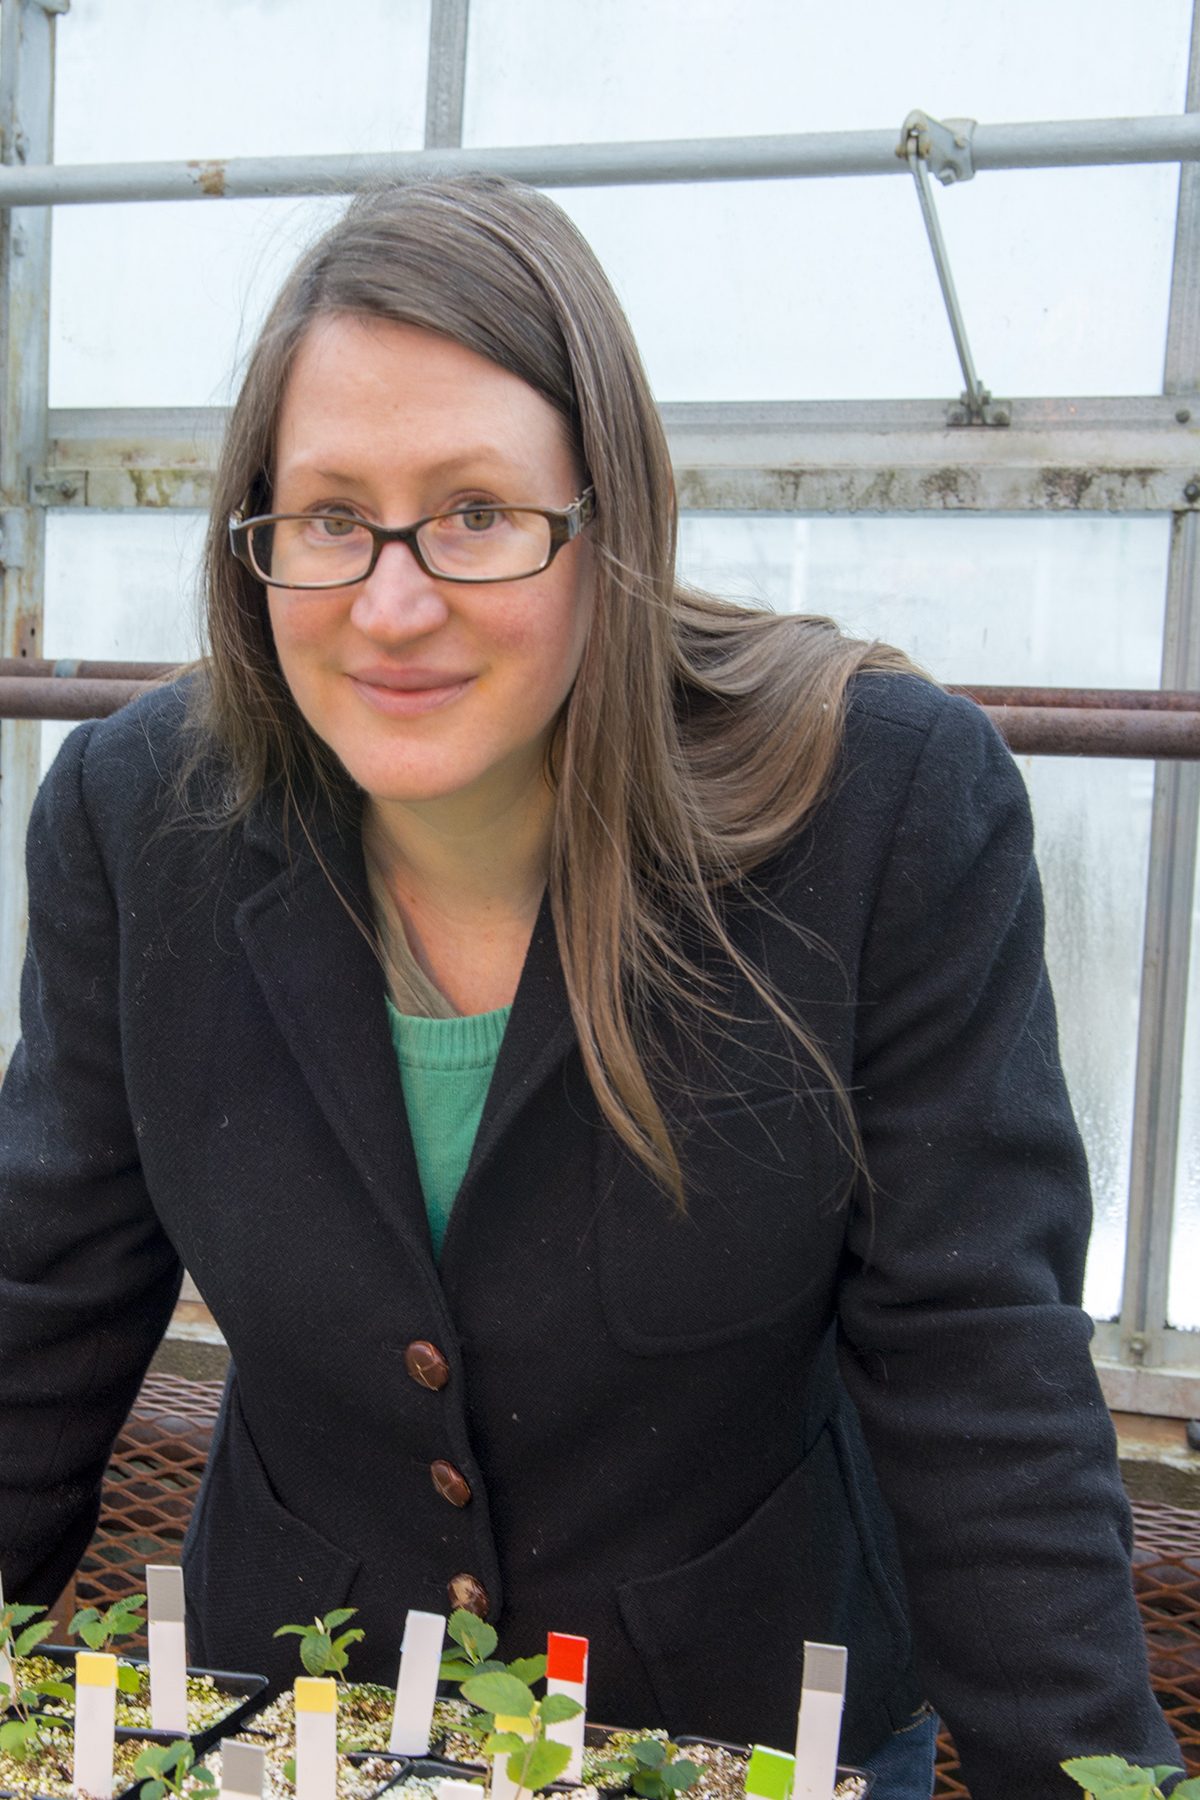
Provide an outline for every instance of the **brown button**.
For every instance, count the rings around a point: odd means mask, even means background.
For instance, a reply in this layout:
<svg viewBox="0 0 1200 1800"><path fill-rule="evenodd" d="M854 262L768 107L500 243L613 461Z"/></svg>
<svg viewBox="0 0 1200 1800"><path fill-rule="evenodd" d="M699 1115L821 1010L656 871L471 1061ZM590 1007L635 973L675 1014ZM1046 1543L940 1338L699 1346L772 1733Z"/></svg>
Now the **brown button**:
<svg viewBox="0 0 1200 1800"><path fill-rule="evenodd" d="M444 1388L450 1379L450 1370L446 1358L434 1344L424 1340L418 1340L409 1344L404 1353L404 1360L407 1372L418 1385L434 1391Z"/></svg>
<svg viewBox="0 0 1200 1800"><path fill-rule="evenodd" d="M438 1459L432 1462L430 1471L435 1489L445 1499L457 1507L465 1507L471 1499L471 1490L466 1480L458 1469L450 1462Z"/></svg>
<svg viewBox="0 0 1200 1800"><path fill-rule="evenodd" d="M451 1578L447 1585L448 1595L452 1609L463 1609L485 1619L489 1609L489 1598L483 1585L470 1573L461 1573Z"/></svg>

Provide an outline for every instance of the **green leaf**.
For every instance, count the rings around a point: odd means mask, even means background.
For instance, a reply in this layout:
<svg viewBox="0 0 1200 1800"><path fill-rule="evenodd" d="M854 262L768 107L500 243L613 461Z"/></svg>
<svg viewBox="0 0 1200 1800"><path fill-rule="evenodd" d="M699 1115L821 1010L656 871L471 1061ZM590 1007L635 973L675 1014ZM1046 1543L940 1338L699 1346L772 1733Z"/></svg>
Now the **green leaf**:
<svg viewBox="0 0 1200 1800"><path fill-rule="evenodd" d="M546 1655L515 1659L507 1665L508 1671L518 1679L531 1686L545 1677L547 1660Z"/></svg>
<svg viewBox="0 0 1200 1800"><path fill-rule="evenodd" d="M1156 1772L1150 1767L1132 1765L1118 1755L1100 1756L1068 1759L1061 1764L1066 1773L1096 1800L1153 1800Z"/></svg>
<svg viewBox="0 0 1200 1800"><path fill-rule="evenodd" d="M98 1610L94 1607L85 1607L77 1610L72 1616L67 1627L68 1635L77 1635L85 1625L98 1620L100 1616Z"/></svg>
<svg viewBox="0 0 1200 1800"><path fill-rule="evenodd" d="M302 1637L300 1648L300 1657L305 1670L314 1677L322 1676L327 1670L332 1649L332 1643L327 1633L313 1629Z"/></svg>
<svg viewBox="0 0 1200 1800"><path fill-rule="evenodd" d="M533 1716L536 1703L534 1695L528 1686L505 1670L475 1675L463 1683L462 1690L464 1697L473 1704L493 1713L505 1714L524 1718Z"/></svg>
<svg viewBox="0 0 1200 1800"><path fill-rule="evenodd" d="M287 1624L276 1629L273 1634L275 1638L292 1634L304 1637L313 1630L313 1626L302 1626L295 1624Z"/></svg>
<svg viewBox="0 0 1200 1800"><path fill-rule="evenodd" d="M46 1610L40 1605L14 1605L5 1608L0 1617L0 1628L15 1630Z"/></svg>
<svg viewBox="0 0 1200 1800"><path fill-rule="evenodd" d="M107 1626L102 1619L85 1622L80 1626L78 1634L89 1648L98 1651L102 1649L108 1638L109 1634Z"/></svg>
<svg viewBox="0 0 1200 1800"><path fill-rule="evenodd" d="M166 1784L160 1779L155 1778L146 1781L140 1790L140 1800L161 1800L166 1792Z"/></svg>
<svg viewBox="0 0 1200 1800"><path fill-rule="evenodd" d="M666 1760L666 1747L659 1739L642 1738L630 1746L630 1753L640 1765L648 1769L659 1769Z"/></svg>
<svg viewBox="0 0 1200 1800"><path fill-rule="evenodd" d="M450 1637L463 1648L470 1660L475 1663L490 1657L497 1647L498 1637L495 1629L469 1611L459 1608L450 1615L447 1628Z"/></svg>
<svg viewBox="0 0 1200 1800"><path fill-rule="evenodd" d="M543 1788L563 1774L570 1760L571 1752L569 1746L542 1739L534 1743L526 1757L511 1756L509 1760L508 1770L509 1776L531 1790Z"/></svg>
<svg viewBox="0 0 1200 1800"><path fill-rule="evenodd" d="M329 1612L324 1617L322 1623L327 1633L332 1633L354 1616L358 1608L340 1608ZM364 1634L360 1631L356 1634L360 1637Z"/></svg>
<svg viewBox="0 0 1200 1800"><path fill-rule="evenodd" d="M28 1745L30 1722L23 1720L11 1720L0 1725L0 1751L22 1758Z"/></svg>
<svg viewBox="0 0 1200 1800"><path fill-rule="evenodd" d="M35 1646L52 1635L54 1628L53 1621L44 1621L39 1623L30 1625L17 1636L13 1643L13 1654L18 1658L29 1655Z"/></svg>
<svg viewBox="0 0 1200 1800"><path fill-rule="evenodd" d="M343 1633L333 1641L333 1647L335 1651L344 1651L347 1646L363 1640L366 1634L359 1628L354 1628Z"/></svg>
<svg viewBox="0 0 1200 1800"><path fill-rule="evenodd" d="M562 1722L579 1715L584 1709L580 1702L564 1694L550 1694L540 1704L540 1719L547 1725Z"/></svg>
<svg viewBox="0 0 1200 1800"><path fill-rule="evenodd" d="M46 1679L36 1683L36 1693L41 1696L58 1699L64 1701L69 1701L73 1699L75 1690L70 1682L51 1679Z"/></svg>
<svg viewBox="0 0 1200 1800"><path fill-rule="evenodd" d="M1200 1800L1200 1777L1192 1777L1178 1784L1172 1793L1171 1800Z"/></svg>
<svg viewBox="0 0 1200 1800"><path fill-rule="evenodd" d="M644 1800L664 1800L667 1793L662 1770L639 1767L633 1775L630 1784L633 1792Z"/></svg>
<svg viewBox="0 0 1200 1800"><path fill-rule="evenodd" d="M294 1786L296 1782L296 1761L293 1756L284 1760L283 1768L285 1779Z"/></svg>
<svg viewBox="0 0 1200 1800"><path fill-rule="evenodd" d="M119 1691L128 1695L135 1695L140 1692L142 1684L142 1676L139 1670L128 1664L119 1664L117 1671L117 1686Z"/></svg>
<svg viewBox="0 0 1200 1800"><path fill-rule="evenodd" d="M664 1766L660 1773L661 1778L667 1787L677 1793L685 1792L693 1786L700 1776L700 1767L687 1759L678 1759Z"/></svg>
<svg viewBox="0 0 1200 1800"><path fill-rule="evenodd" d="M514 1732L489 1733L482 1746L483 1751L490 1756L511 1753L523 1753L527 1742Z"/></svg>

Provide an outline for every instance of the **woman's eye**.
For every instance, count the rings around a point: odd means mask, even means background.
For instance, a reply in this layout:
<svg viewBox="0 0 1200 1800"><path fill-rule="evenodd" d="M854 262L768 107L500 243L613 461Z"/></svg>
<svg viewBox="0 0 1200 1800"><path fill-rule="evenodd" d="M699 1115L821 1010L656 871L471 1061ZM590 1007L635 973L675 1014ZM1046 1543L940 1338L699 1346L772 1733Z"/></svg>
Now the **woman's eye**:
<svg viewBox="0 0 1200 1800"><path fill-rule="evenodd" d="M312 525L317 535L329 539L335 539L347 537L359 529L359 522L351 518L337 515L311 515Z"/></svg>
<svg viewBox="0 0 1200 1800"><path fill-rule="evenodd" d="M489 531L497 522L499 517L497 509L480 507L462 511L459 516L462 526L469 532L477 533Z"/></svg>

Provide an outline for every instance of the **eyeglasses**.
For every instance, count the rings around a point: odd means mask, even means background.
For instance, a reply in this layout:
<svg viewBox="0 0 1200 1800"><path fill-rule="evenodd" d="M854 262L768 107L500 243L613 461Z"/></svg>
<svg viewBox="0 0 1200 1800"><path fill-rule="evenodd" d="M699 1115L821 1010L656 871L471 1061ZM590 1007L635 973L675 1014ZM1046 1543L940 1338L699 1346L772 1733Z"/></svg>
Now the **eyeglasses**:
<svg viewBox="0 0 1200 1800"><path fill-rule="evenodd" d="M229 519L230 546L237 559L265 584L282 588L320 590L357 584L371 575L386 544L405 543L423 571L436 579L461 583L482 583L526 579L545 570L563 546L579 536L595 515L595 491L590 487L565 509L538 508L477 504L429 516L403 528L386 528L337 511L244 518L236 511Z"/></svg>

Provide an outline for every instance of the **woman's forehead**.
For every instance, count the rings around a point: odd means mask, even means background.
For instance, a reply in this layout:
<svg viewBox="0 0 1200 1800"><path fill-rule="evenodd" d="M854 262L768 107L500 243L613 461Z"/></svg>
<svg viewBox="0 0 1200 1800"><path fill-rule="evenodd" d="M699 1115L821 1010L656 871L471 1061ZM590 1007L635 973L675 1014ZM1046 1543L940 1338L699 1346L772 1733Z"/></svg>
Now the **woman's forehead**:
<svg viewBox="0 0 1200 1800"><path fill-rule="evenodd" d="M431 476L453 473L467 464L533 470L572 459L566 422L556 408L525 380L456 341L414 325L339 314L316 320L300 342L283 395L276 437L277 472L350 473L364 460L410 464L416 459Z"/></svg>

